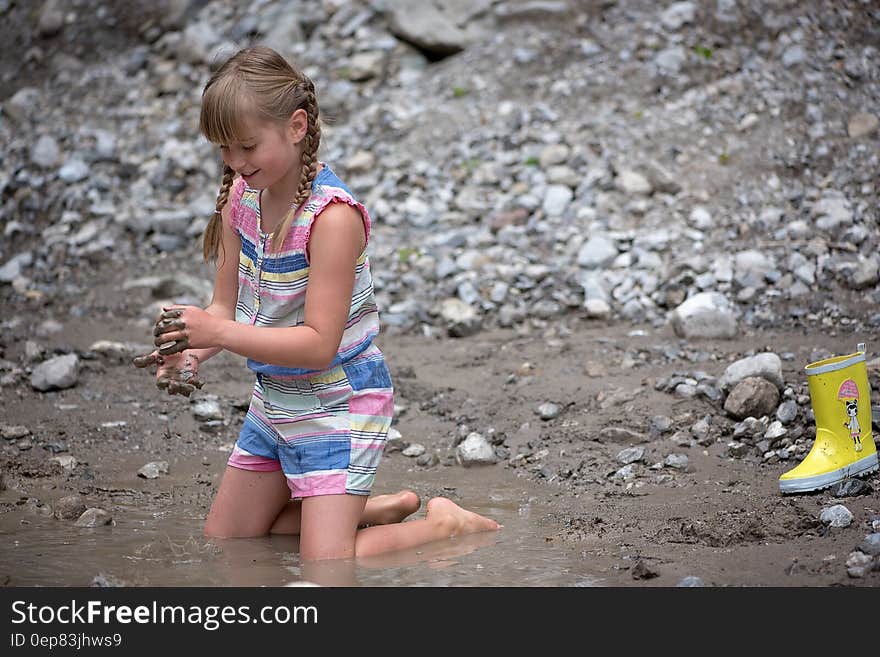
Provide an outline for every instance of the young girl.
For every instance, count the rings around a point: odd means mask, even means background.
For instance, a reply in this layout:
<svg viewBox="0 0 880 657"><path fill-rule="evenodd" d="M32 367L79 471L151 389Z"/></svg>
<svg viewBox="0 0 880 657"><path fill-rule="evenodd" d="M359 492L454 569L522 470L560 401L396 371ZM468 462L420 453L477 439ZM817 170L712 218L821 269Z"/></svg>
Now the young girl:
<svg viewBox="0 0 880 657"><path fill-rule="evenodd" d="M224 349L246 357L256 379L250 407L205 524L205 534L218 537L247 537L276 532L299 533L302 559L345 558L376 555L458 535L498 529L497 522L465 510L444 497L429 500L425 519L399 522L419 507L419 499L410 491L368 499L393 414L392 382L382 354L373 342L380 326L366 250L370 228L370 216L333 171L316 159L321 134L314 83L268 47L253 47L238 52L213 74L203 92L199 130L220 148L225 167L215 213L204 234L204 256L217 262L214 295L209 307L175 306L164 309L154 329L156 351L135 361L138 366L158 364L157 385L171 393L189 394L199 383L198 364Z"/></svg>

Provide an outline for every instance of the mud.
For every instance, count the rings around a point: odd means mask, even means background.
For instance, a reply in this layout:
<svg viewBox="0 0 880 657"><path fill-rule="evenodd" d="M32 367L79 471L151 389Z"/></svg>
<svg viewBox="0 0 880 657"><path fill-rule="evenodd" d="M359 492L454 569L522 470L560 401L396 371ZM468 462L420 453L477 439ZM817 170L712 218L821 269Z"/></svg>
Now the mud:
<svg viewBox="0 0 880 657"><path fill-rule="evenodd" d="M374 492L412 488L424 502L438 494L499 520L506 527L479 540L451 541L346 569L341 581L350 585L675 586L686 576L696 576L709 586L878 586L880 571L851 578L845 563L880 516L877 473L865 478L861 494L838 498L831 491L782 497L776 479L799 459L766 458L752 451L738 457L729 454L734 421L724 416L720 403L704 397L679 399L657 387L657 382L675 373L702 371L719 377L728 363L752 352L767 350L782 354L785 383L799 395L807 392L803 367L820 355L850 353L858 341L880 345L880 336L793 328L746 330L734 340L679 340L669 327L631 327L575 318L541 332L493 332L462 338L384 335L381 340L395 383L400 439L386 451ZM114 357L89 351L96 337L140 346L150 341L151 323L142 316L150 300L96 285L105 310L69 319L65 331L41 340L47 352L77 351L82 357L77 386L52 392L36 392L25 381L3 387L3 425L24 425L30 433L9 430L0 458L5 490L0 491L0 529L9 548L0 561L0 576L9 585L87 584L106 579L131 585L278 585L326 576L301 572L294 538L275 537L237 542L208 541L200 528L247 407L252 381L241 358L224 353L200 365L199 375L205 386L187 399L157 392L150 370L132 368L130 355ZM112 514L113 525L83 529L53 516L54 505L71 493ZM456 462L454 446L470 431L480 432L496 446L497 464L466 468ZM5 359L24 359L24 343L46 308L18 308L31 321L19 323L4 334ZM620 450L637 444L646 450L631 480L615 478ZM855 517L849 527L830 528L818 520L823 508L843 503ZM673 436L706 416L710 430L699 443L679 444ZM137 475L138 468L150 461L167 461L170 473L152 480ZM223 419L196 419L195 404L217 399ZM400 448L413 442L423 445L429 458L405 457ZM687 455L686 469L659 466L671 453ZM545 420L537 408L549 401L562 408L558 416ZM671 426L658 431L654 416L672 418ZM73 455L76 465L65 467L52 457ZM71 555L78 555L81 568L69 568ZM147 560L143 550L162 552ZM809 431L798 440L809 447Z"/></svg>

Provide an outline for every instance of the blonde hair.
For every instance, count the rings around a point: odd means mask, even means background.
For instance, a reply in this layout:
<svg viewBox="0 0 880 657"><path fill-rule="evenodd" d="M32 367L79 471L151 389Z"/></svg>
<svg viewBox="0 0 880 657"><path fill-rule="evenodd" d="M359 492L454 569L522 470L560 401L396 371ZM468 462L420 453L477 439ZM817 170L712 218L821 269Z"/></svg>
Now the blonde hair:
<svg viewBox="0 0 880 657"><path fill-rule="evenodd" d="M317 155L321 134L319 109L312 80L293 66L274 50L263 45L242 49L232 56L215 71L203 90L200 117L200 131L210 142L224 144L245 139L244 124L248 118L261 118L285 123L296 110L304 109L308 118L308 128L303 142L301 179L295 200L295 205L301 205L308 199L318 166ZM224 165L223 175L214 213L205 230L203 240L203 253L206 260L216 260L222 240L221 211L228 201L235 173L231 167ZM272 244L276 249L280 247L289 231L294 213L290 213L274 233Z"/></svg>

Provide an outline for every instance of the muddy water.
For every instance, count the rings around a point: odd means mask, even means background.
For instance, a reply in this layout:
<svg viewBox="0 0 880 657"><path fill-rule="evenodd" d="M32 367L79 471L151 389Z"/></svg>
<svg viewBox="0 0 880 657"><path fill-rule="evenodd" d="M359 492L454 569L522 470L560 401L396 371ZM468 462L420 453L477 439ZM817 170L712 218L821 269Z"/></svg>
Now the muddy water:
<svg viewBox="0 0 880 657"><path fill-rule="evenodd" d="M252 539L207 539L201 535L203 509L169 502L178 484L185 487L193 472L205 469L201 460L174 462L167 477L151 481L127 479L128 486L140 486L140 490L117 485L111 510L116 524L97 528L77 528L72 521L57 520L31 505L14 503L19 497L13 489L0 493L8 511L0 517L0 572L11 575L11 584L22 586L89 586L97 575L107 581L120 581L133 586L273 586L317 584L327 586L603 586L595 566L574 547L553 544L540 529L546 512L538 492L525 482L493 468L479 471L445 467L433 472L409 472L408 459L398 455L385 461L380 493L410 487L422 494L423 506L412 518L422 517L428 496L445 493L466 507L497 520L505 526L500 531L450 539L368 560L301 564L296 537L276 536ZM54 501L50 490L42 498L50 505ZM134 472L134 464L120 468L120 472ZM423 488L412 484L418 479Z"/></svg>

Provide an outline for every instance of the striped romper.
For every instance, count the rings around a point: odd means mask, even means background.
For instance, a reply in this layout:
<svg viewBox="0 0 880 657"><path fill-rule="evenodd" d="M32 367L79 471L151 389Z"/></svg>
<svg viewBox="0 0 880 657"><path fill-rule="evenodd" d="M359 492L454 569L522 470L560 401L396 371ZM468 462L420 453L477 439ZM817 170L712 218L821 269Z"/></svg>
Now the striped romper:
<svg viewBox="0 0 880 657"><path fill-rule="evenodd" d="M266 471L283 470L293 498L333 494L369 495L391 423L393 411L393 391L389 372L381 352L372 342L380 328L366 248L358 259L349 316L336 357L328 369L321 371L277 366L248 359L248 367L256 373L256 381L246 418L227 465L245 470ZM230 194L232 226L240 237L239 284L236 321L264 327L302 326L309 267L306 251L312 223L330 203L344 202L360 210L368 241L371 221L366 209L326 164L313 181L311 196L295 218L280 250L267 252L271 237L260 230L260 193L239 180Z"/></svg>

